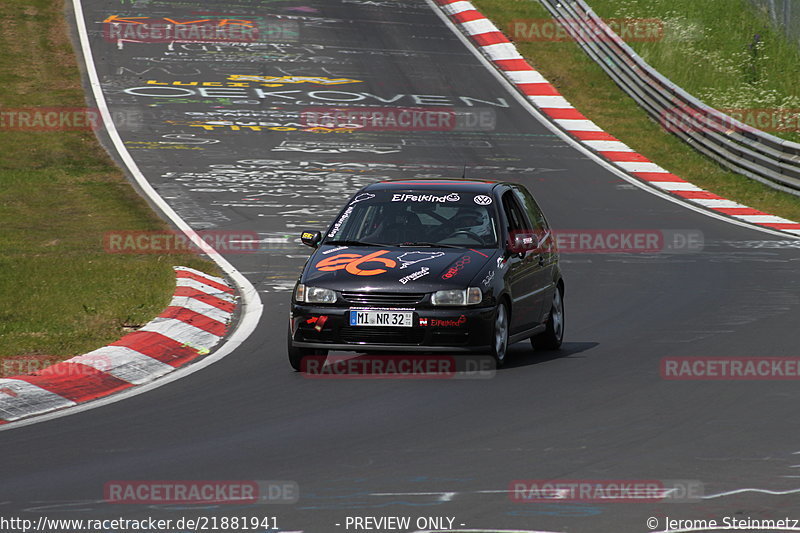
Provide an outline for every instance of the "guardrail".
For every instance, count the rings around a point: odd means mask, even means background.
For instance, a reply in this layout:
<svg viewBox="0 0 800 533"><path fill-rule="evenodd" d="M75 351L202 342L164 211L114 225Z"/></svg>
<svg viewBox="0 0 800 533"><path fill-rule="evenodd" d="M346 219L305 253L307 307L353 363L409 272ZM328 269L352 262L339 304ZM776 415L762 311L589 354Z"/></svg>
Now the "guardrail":
<svg viewBox="0 0 800 533"><path fill-rule="evenodd" d="M706 105L670 81L650 66L639 56L606 24L593 11L583 0L539 0L544 6L588 55L602 67L622 89L643 107L651 117L696 149L729 169L780 190L800 196L800 144L782 139L753 128Z"/></svg>

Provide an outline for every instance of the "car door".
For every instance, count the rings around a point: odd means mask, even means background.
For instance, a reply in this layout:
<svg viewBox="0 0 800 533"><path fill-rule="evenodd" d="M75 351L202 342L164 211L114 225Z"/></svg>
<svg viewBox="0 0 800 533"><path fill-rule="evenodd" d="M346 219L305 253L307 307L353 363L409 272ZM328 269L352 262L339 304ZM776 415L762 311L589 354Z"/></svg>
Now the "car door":
<svg viewBox="0 0 800 533"><path fill-rule="evenodd" d="M515 195L522 205L530 223L536 233L538 245L536 250L531 253L531 261L539 265L534 276L538 287L545 288L538 299L541 304L539 308L539 322L544 321L548 314L555 289L555 273L558 257L555 236L552 232L546 220L542 211L529 191L522 186L512 186Z"/></svg>
<svg viewBox="0 0 800 533"><path fill-rule="evenodd" d="M538 324L540 319L542 303L541 272L543 268L538 261L534 260L535 250L531 250L511 255L508 260L508 281L513 310L511 314L510 331L511 335L531 328ZM508 242L512 243L516 234L533 234L533 228L526 214L513 190L508 190L502 196L502 204L507 226L506 231Z"/></svg>

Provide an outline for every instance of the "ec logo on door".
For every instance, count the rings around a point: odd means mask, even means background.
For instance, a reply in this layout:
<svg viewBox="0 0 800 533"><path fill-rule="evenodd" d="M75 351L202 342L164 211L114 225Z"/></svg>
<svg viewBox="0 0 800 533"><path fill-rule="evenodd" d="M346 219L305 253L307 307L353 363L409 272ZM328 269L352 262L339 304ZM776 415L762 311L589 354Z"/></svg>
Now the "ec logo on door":
<svg viewBox="0 0 800 533"><path fill-rule="evenodd" d="M398 263L394 260L381 256L389 251L387 250L381 250L367 255L355 254L338 254L332 257L324 259L314 266L321 271L335 271L343 269L350 274L362 276L370 276L385 273L388 268L394 268ZM385 268L362 268L362 265L366 265L369 263L381 263Z"/></svg>

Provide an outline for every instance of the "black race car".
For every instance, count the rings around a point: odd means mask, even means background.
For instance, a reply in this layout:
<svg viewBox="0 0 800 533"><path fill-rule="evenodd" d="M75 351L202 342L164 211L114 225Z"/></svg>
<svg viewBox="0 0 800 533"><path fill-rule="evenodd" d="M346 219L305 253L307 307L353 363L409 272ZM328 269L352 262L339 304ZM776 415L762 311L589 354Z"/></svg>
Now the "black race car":
<svg viewBox="0 0 800 533"><path fill-rule="evenodd" d="M293 291L288 336L289 362L298 371L305 356L326 356L328 351L453 353L474 352L491 354L499 367L505 362L508 344L529 338L536 348L558 349L564 334L564 287L554 240L546 220L531 194L520 184L472 180L394 180L372 184L355 193L324 235L313 231L302 233L301 241L314 249Z"/></svg>

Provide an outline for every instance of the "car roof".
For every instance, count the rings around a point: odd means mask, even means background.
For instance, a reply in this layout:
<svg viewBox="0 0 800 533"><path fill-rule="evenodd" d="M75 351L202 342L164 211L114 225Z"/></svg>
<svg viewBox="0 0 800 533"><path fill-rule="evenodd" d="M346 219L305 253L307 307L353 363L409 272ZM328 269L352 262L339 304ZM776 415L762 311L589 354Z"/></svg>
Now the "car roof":
<svg viewBox="0 0 800 533"><path fill-rule="evenodd" d="M387 180L371 184L362 190L367 191L390 190L434 190L438 191L445 190L472 192L488 192L501 183L496 181L471 179L398 179L394 180Z"/></svg>

